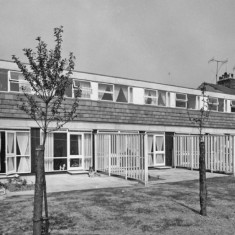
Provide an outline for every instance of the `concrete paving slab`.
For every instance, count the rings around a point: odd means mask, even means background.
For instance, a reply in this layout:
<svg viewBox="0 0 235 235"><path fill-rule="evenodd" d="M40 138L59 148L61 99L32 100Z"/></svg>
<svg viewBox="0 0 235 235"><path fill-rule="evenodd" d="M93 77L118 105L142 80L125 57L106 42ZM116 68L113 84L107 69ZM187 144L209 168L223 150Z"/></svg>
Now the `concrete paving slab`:
<svg viewBox="0 0 235 235"><path fill-rule="evenodd" d="M132 187L138 184L138 182L133 180L126 180L122 178L100 174L100 176L90 177L86 174L79 175L59 174L55 174L51 175L46 175L47 185L47 192L49 193L69 191L80 190L85 190L103 188L126 187ZM154 169L149 169L149 186L158 184L176 182L182 181L199 180L199 172L186 169L174 168L169 169L160 169L162 170ZM24 191L20 192L8 192L8 196L21 195L33 195L34 191ZM206 174L207 178L218 177L226 177L227 175L223 174L211 173L207 172ZM29 182L35 182L34 176L21 176Z"/></svg>

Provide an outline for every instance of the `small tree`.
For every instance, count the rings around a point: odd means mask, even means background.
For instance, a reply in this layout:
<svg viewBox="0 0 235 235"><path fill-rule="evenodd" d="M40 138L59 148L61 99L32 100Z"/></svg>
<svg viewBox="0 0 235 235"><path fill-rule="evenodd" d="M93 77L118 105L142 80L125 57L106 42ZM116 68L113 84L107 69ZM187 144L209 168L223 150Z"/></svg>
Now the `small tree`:
<svg viewBox="0 0 235 235"><path fill-rule="evenodd" d="M205 84L204 82L201 88L202 96L202 106L200 110L200 114L198 117L194 118L190 117L190 114L189 117L190 121L191 121L197 125L199 129L199 188L200 208L200 214L204 216L208 215L207 214L207 193L206 176L205 155L205 143L204 138L203 129L208 121L210 113L210 105L208 99L209 98L205 95L206 89Z"/></svg>
<svg viewBox="0 0 235 235"><path fill-rule="evenodd" d="M24 95L19 106L31 119L35 120L42 131L43 135L41 153L36 156L36 174L34 202L33 234L41 235L42 231L43 220L45 220L45 229L44 233L48 235L49 227L49 223L47 203L46 182L44 164L44 152L47 135L50 132L60 129L63 125L72 120L77 116L76 111L78 107L78 98L80 95L80 89L79 89L75 99L71 102L66 102L66 89L69 88L72 82L70 78L75 66L73 53L70 53L68 59L63 59L61 56L61 51L63 27L53 29L56 43L54 50L47 50L47 44L39 37L37 38L38 44L36 53L31 49L22 49L29 62L28 66L23 63L14 55L12 57L15 63L16 63L30 87L31 92L29 92L25 85L21 87ZM42 220L43 202L44 197L45 214L45 218Z"/></svg>

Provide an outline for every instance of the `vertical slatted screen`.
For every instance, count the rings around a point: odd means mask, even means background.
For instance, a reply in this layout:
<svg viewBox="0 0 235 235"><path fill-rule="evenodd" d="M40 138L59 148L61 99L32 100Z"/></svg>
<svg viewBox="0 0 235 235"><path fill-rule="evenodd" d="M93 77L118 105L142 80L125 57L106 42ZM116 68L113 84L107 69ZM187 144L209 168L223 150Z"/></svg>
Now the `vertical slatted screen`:
<svg viewBox="0 0 235 235"><path fill-rule="evenodd" d="M95 135L96 148L95 149L95 166L96 170L110 174L122 176L126 178L131 178L147 183L146 171L147 168L145 159L146 157L144 151L144 140L145 142L144 134L113 134L99 133Z"/></svg>
<svg viewBox="0 0 235 235"><path fill-rule="evenodd" d="M209 135L204 136L205 146L205 151L206 169L212 171L229 173L233 173L234 165L235 143L235 137L230 135L218 136ZM184 167L194 169L199 169L199 136L176 135L174 138L174 167Z"/></svg>

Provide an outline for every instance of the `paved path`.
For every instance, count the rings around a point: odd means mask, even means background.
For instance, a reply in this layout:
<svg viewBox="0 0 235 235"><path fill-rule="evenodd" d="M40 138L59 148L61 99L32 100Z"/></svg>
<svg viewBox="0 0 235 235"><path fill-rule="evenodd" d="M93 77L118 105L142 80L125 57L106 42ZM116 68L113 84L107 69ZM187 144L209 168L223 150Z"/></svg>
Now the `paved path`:
<svg viewBox="0 0 235 235"><path fill-rule="evenodd" d="M63 174L55 174L46 176L47 184L47 189L48 193L57 192L69 191L80 190L85 190L102 188L121 187L132 187L138 184L138 182L133 180L126 180L122 178L111 176L111 177L102 174L99 176L94 177L90 177L86 174L75 175ZM177 169L171 168L173 169L166 169L162 170L152 169L149 170L150 180L149 185L151 188L151 184L166 183L193 180L199 179L199 171L193 171L185 169ZM25 191L21 192L9 192L8 196L21 195L33 195L33 191ZM207 178L218 177L225 177L228 175L223 174L207 173ZM34 182L34 176L22 176L22 178L26 178L28 182ZM155 181L151 181L152 178Z"/></svg>

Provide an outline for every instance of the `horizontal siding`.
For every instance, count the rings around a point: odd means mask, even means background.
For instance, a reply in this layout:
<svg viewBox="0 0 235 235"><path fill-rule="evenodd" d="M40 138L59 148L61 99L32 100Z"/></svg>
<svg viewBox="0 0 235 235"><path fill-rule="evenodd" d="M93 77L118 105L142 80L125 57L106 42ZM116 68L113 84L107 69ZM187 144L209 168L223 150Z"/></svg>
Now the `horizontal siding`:
<svg viewBox="0 0 235 235"><path fill-rule="evenodd" d="M144 105L125 104L99 101L81 100L80 99L78 111L77 110L78 118L73 121L88 122L116 123L129 124L154 125L164 126L195 127L197 126L189 121L187 110L178 108L160 107ZM0 118L25 119L30 118L25 113L18 108L19 98L23 95L0 93ZM205 127L212 128L234 129L235 125L235 113L223 113L211 112L209 121ZM190 117L198 117L199 111L189 110ZM72 103L72 99L67 99L65 104L68 109Z"/></svg>

